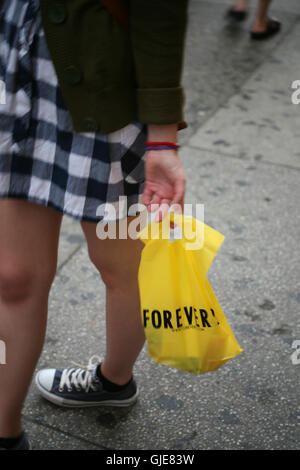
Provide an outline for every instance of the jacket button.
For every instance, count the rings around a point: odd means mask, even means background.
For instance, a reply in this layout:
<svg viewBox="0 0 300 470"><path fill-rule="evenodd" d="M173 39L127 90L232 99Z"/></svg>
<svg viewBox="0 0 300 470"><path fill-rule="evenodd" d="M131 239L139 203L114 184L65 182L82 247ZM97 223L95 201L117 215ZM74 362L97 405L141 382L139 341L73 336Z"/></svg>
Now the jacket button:
<svg viewBox="0 0 300 470"><path fill-rule="evenodd" d="M84 128L86 132L97 132L97 131L99 127L97 122L94 118L88 117L86 118L85 118L83 122Z"/></svg>
<svg viewBox="0 0 300 470"><path fill-rule="evenodd" d="M78 84L81 80L82 78L82 74L80 70L76 67L72 65L70 66L68 66L64 71L64 77L67 82L73 85L74 85Z"/></svg>
<svg viewBox="0 0 300 470"><path fill-rule="evenodd" d="M54 3L49 9L49 18L52 23L56 24L60 24L64 22L67 16L67 12L65 6L65 5L58 3Z"/></svg>

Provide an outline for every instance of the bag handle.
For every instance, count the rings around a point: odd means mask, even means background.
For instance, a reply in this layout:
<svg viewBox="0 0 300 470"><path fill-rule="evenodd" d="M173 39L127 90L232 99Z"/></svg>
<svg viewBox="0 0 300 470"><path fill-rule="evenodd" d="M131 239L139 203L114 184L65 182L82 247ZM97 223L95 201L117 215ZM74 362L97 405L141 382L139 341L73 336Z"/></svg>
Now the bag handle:
<svg viewBox="0 0 300 470"><path fill-rule="evenodd" d="M147 226L142 229L138 235L139 239L144 242L144 244L157 240L162 240L171 241L170 238L172 232L178 228L182 235L181 242L187 250L198 250L203 247L205 226L204 223L190 216L185 216L181 214L177 214L170 211L165 217L164 220L158 223L154 221L150 222Z"/></svg>

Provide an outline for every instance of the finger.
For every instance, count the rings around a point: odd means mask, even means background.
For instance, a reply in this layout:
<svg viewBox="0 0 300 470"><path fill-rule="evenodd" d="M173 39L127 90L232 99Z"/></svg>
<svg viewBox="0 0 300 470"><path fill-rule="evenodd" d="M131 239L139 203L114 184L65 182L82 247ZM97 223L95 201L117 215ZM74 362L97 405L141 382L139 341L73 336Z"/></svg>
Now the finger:
<svg viewBox="0 0 300 470"><path fill-rule="evenodd" d="M146 185L143 193L142 202L148 207L151 202L151 198L152 200L153 191L148 187Z"/></svg>
<svg viewBox="0 0 300 470"><path fill-rule="evenodd" d="M161 199L157 194L154 194L151 200L149 208L148 208L150 212L156 212L154 211L158 210Z"/></svg>
<svg viewBox="0 0 300 470"><path fill-rule="evenodd" d="M173 214L177 214L181 216L182 216L184 212L184 203L183 198L182 200L176 203L175 204L172 200L171 205L171 211L175 213ZM173 230L176 226L175 222L170 222L170 225Z"/></svg>
<svg viewBox="0 0 300 470"><path fill-rule="evenodd" d="M170 208L171 204L171 200L169 199L163 199L161 202L160 210L161 216L161 220L163 220L167 214ZM175 223L170 221L170 226L172 229L175 228Z"/></svg>
<svg viewBox="0 0 300 470"><path fill-rule="evenodd" d="M171 201L168 199L162 199L158 210L158 214L156 216L155 221L158 222L162 221L168 212L168 209L169 211Z"/></svg>
<svg viewBox="0 0 300 470"><path fill-rule="evenodd" d="M153 204L151 201L151 203L148 207L148 211L152 213L157 211L158 210L160 205L158 204L160 203Z"/></svg>
<svg viewBox="0 0 300 470"><path fill-rule="evenodd" d="M183 200L178 203L173 203L172 201L172 209L176 215L177 214L182 215L183 213L184 206L184 202Z"/></svg>
<svg viewBox="0 0 300 470"><path fill-rule="evenodd" d="M176 181L174 189L173 203L179 203L182 207L184 198L185 191L185 187L186 183L184 178L181 178Z"/></svg>

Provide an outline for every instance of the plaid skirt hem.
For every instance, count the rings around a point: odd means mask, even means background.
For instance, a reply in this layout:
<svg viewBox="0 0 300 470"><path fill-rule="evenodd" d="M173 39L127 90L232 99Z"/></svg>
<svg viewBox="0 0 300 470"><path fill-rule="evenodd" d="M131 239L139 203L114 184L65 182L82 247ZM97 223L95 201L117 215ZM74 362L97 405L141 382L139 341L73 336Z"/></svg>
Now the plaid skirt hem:
<svg viewBox="0 0 300 470"><path fill-rule="evenodd" d="M28 196L28 194L14 193L0 193L0 200L11 199L21 200L30 202L39 205L50 208L60 213L64 216L70 217L80 222L89 222L98 223L99 221L106 222L111 222L112 220L106 220L105 217L95 217L87 216L81 213L76 213L63 209L59 206L55 205L51 200L42 199L37 197L32 196ZM133 199L127 197L128 209L132 205L136 204L140 204L140 208L144 207L142 200L142 194L140 194L137 201L135 196ZM113 219L115 222L123 220L129 216L128 210L118 213L115 219Z"/></svg>

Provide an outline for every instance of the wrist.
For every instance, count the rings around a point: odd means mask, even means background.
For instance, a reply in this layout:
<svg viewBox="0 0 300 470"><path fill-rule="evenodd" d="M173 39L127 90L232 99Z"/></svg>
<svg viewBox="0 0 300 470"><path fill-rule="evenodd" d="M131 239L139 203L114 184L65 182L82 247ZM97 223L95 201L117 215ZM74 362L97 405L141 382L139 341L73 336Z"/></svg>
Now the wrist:
<svg viewBox="0 0 300 470"><path fill-rule="evenodd" d="M160 125L156 125L148 124L147 129L147 140L151 142L170 142L176 144L177 140L177 135L178 125L176 124Z"/></svg>
<svg viewBox="0 0 300 470"><path fill-rule="evenodd" d="M179 154L177 150L175 149L163 149L158 151L156 150L152 150L146 151L147 160L152 159L156 161L162 161L162 160L166 161L170 158L175 158L179 160Z"/></svg>

